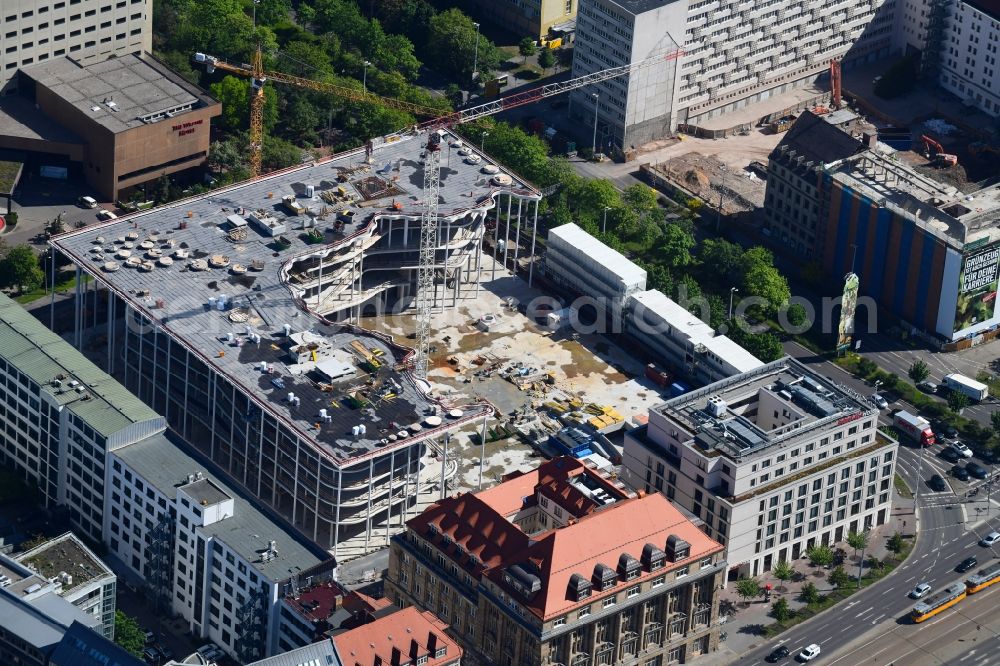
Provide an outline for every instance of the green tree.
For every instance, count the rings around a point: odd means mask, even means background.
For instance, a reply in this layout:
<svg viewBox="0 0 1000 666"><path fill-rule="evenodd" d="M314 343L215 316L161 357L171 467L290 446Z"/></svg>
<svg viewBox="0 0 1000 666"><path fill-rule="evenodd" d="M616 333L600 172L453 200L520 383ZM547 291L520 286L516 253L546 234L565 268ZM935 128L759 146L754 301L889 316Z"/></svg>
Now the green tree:
<svg viewBox="0 0 1000 666"><path fill-rule="evenodd" d="M736 286L742 281L744 249L735 243L722 239L709 238L703 241L699 253L699 259L709 270L716 279L719 285L727 290L732 286Z"/></svg>
<svg viewBox="0 0 1000 666"><path fill-rule="evenodd" d="M887 548L893 555L897 556L904 550L905 542L901 533L897 531L889 539L887 543Z"/></svg>
<svg viewBox="0 0 1000 666"><path fill-rule="evenodd" d="M843 568L842 566L837 566L829 573L828 578L829 582L834 586L838 588L843 588L849 583L850 577Z"/></svg>
<svg viewBox="0 0 1000 666"><path fill-rule="evenodd" d="M621 198L624 204L639 215L643 215L652 211L658 207L656 190L646 185L640 183L636 183L626 188L622 193Z"/></svg>
<svg viewBox="0 0 1000 666"><path fill-rule="evenodd" d="M522 57L522 63L526 62L527 57L535 55L537 51L537 48L534 40L530 37L525 37L518 43L518 49L519 53Z"/></svg>
<svg viewBox="0 0 1000 666"><path fill-rule="evenodd" d="M145 646L145 637L144 633L136 619L126 614L120 610L116 610L115 615L115 643L134 656L138 658L142 658L142 653Z"/></svg>
<svg viewBox="0 0 1000 666"><path fill-rule="evenodd" d="M454 83L450 83L446 88L445 95L454 107L460 107L464 102L464 96L461 87Z"/></svg>
<svg viewBox="0 0 1000 666"><path fill-rule="evenodd" d="M799 303L791 303L787 309L787 317L788 323L795 327L806 325L808 316L805 307Z"/></svg>
<svg viewBox="0 0 1000 666"><path fill-rule="evenodd" d="M929 369L927 364L923 360L918 360L910 365L907 373L910 379L916 384L918 384L926 380L929 375Z"/></svg>
<svg viewBox="0 0 1000 666"><path fill-rule="evenodd" d="M802 587L800 591L800 599L808 604L817 604L823 599L816 586L811 582L807 582Z"/></svg>
<svg viewBox="0 0 1000 666"><path fill-rule="evenodd" d="M1000 411L993 411L990 416L991 426L995 435L1000 437Z"/></svg>
<svg viewBox="0 0 1000 666"><path fill-rule="evenodd" d="M822 566L828 566L833 562L834 556L833 550L827 544L818 544L807 550L806 554L812 565L817 567Z"/></svg>
<svg viewBox="0 0 1000 666"><path fill-rule="evenodd" d="M495 71L501 62L501 54L494 44L486 37L478 33L473 21L458 9L452 8L434 15L430 20L426 60L430 66L463 81L471 81L474 66L482 73ZM478 52L476 45L478 39Z"/></svg>
<svg viewBox="0 0 1000 666"><path fill-rule="evenodd" d="M742 321L735 318L728 323L727 334L734 341L763 362L771 362L784 356L784 351L780 340L772 332L755 333L751 332Z"/></svg>
<svg viewBox="0 0 1000 666"><path fill-rule="evenodd" d="M291 9L291 4L290 0L254 0L256 3L256 17L258 24L267 25L271 25L288 20Z"/></svg>
<svg viewBox="0 0 1000 666"><path fill-rule="evenodd" d="M866 378L873 374L879 367L871 360L862 357L858 361L857 365L858 375L863 378Z"/></svg>
<svg viewBox="0 0 1000 666"><path fill-rule="evenodd" d="M956 413L960 414L962 410L970 405L970 400L968 396L956 390L951 390L947 397L947 403L949 408Z"/></svg>
<svg viewBox="0 0 1000 666"><path fill-rule="evenodd" d="M881 378L883 388L890 390L894 388L898 385L899 379L898 375L894 373L888 373Z"/></svg>
<svg viewBox="0 0 1000 666"><path fill-rule="evenodd" d="M273 171L301 163L305 157L305 151L294 144L274 136L265 135L262 150L262 163L266 170Z"/></svg>
<svg viewBox="0 0 1000 666"><path fill-rule="evenodd" d="M662 257L668 266L675 268L686 266L692 263L691 249L695 246L695 239L676 225L667 225L663 232L662 238L657 247L657 254Z"/></svg>
<svg viewBox="0 0 1000 666"><path fill-rule="evenodd" d="M735 588L737 594L745 603L762 595L762 588L759 582L756 578L748 577L742 577L737 582Z"/></svg>
<svg viewBox="0 0 1000 666"><path fill-rule="evenodd" d="M792 617L793 613L786 599L782 597L778 599L772 604L771 615L779 622L784 622Z"/></svg>
<svg viewBox="0 0 1000 666"><path fill-rule="evenodd" d="M221 124L226 129L232 131L245 130L249 127L250 107L250 94L251 84L249 80L227 74L221 81L211 84L210 89L213 96L221 102L222 106ZM265 132L270 132L276 123L279 116L277 94L272 85L266 85L264 89L265 100L262 119Z"/></svg>
<svg viewBox="0 0 1000 666"><path fill-rule="evenodd" d="M787 302L791 295L787 280L775 267L761 264L754 264L744 275L743 287L745 294L760 297L768 303L764 308L767 312L775 312Z"/></svg>
<svg viewBox="0 0 1000 666"><path fill-rule="evenodd" d="M40 287L44 281L44 273L40 267L38 258L33 249L28 245L17 245L9 249L4 257L0 262L0 285L16 287L20 293L29 292Z"/></svg>
<svg viewBox="0 0 1000 666"><path fill-rule="evenodd" d="M548 48L543 48L538 56L538 63L545 73L556 64L556 58L552 50Z"/></svg>
<svg viewBox="0 0 1000 666"><path fill-rule="evenodd" d="M612 182L605 179L590 179L579 184L571 194L576 203L575 209L579 211L586 211L596 215L601 215L605 207L613 209L622 207L622 200L621 195Z"/></svg>
<svg viewBox="0 0 1000 666"><path fill-rule="evenodd" d="M783 582L787 582L793 577L795 572L793 566L785 560L783 559L777 562L772 569L772 573L775 578Z"/></svg>
<svg viewBox="0 0 1000 666"><path fill-rule="evenodd" d="M858 586L860 587L864 557L865 552L867 548L869 540L869 533L865 531L858 532L850 531L846 540L848 544L854 549L855 555L858 559ZM859 549L861 552L861 556L857 557Z"/></svg>

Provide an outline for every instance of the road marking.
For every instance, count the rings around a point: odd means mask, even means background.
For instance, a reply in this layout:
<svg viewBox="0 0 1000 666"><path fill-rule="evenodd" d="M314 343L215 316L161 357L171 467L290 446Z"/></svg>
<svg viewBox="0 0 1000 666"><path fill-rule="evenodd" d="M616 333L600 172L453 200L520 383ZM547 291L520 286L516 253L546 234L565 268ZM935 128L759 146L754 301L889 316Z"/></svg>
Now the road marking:
<svg viewBox="0 0 1000 666"><path fill-rule="evenodd" d="M882 618L886 617L886 614L882 614L875 618L872 622L873 625L878 623Z"/></svg>
<svg viewBox="0 0 1000 666"><path fill-rule="evenodd" d="M905 579L904 583L905 582L909 582L915 580L916 576L915 575Z"/></svg>
<svg viewBox="0 0 1000 666"><path fill-rule="evenodd" d="M874 609L874 606L873 606L857 614L856 617L859 618L864 615L865 615L870 612Z"/></svg>

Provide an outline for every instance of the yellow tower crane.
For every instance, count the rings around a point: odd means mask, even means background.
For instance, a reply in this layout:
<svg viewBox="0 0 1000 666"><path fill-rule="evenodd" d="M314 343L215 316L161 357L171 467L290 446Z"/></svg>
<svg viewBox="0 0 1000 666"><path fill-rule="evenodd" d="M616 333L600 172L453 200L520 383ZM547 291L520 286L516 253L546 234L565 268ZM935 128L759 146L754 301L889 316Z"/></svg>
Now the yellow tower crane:
<svg viewBox="0 0 1000 666"><path fill-rule="evenodd" d="M259 176L262 170L261 159L263 139L263 110L265 102L264 85L269 80L275 82L331 94L347 100L375 103L385 107L407 112L420 116L435 118L442 116L442 110L413 103L381 96L364 91L359 91L345 86L313 80L284 73L264 70L262 52L259 46L254 53L250 64L238 64L229 62L199 52L194 55L195 62L205 65L208 72L212 73L217 69L233 74L250 77L251 83L250 118L250 170L252 178Z"/></svg>

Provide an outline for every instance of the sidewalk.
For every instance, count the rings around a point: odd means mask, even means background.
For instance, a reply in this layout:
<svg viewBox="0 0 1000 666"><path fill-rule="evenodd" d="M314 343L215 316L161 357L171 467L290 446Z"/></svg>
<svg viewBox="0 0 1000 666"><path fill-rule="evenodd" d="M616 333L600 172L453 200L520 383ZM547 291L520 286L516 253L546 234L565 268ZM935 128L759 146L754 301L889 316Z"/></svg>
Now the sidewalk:
<svg viewBox="0 0 1000 666"><path fill-rule="evenodd" d="M720 592L720 620L725 620L720 629L728 637L721 643L718 651L699 658L698 663L703 666L722 666L735 663L746 653L766 643L779 641L781 637L769 638L763 635L764 628L776 621L769 614L772 604L780 597L786 598L792 610L797 610L807 605L798 599L802 588L808 581L816 586L820 594L827 595L833 588L826 579L827 569L812 567L806 556L791 562L795 572L793 579L786 582L779 581L769 572L757 577L762 587L768 584L772 586L770 601L759 598L747 604L736 593L735 583L730 583ZM872 556L884 559L892 555L886 544L895 532L912 537L915 531L914 507L913 500L895 495L895 502L889 518L885 524L872 529L869 535L869 547L865 553L865 560ZM857 576L858 560L850 546L842 542L832 546L836 552L837 548L844 550L843 567L851 576ZM836 606L825 611L830 613Z"/></svg>

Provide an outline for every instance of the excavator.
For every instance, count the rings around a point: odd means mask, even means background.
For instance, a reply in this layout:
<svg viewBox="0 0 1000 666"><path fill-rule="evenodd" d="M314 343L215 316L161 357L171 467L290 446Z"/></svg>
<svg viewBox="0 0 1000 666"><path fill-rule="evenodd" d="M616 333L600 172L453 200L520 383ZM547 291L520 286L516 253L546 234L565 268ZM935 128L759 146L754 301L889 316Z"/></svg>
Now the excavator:
<svg viewBox="0 0 1000 666"><path fill-rule="evenodd" d="M926 135L921 135L921 139L923 146L925 156L932 161L933 164L940 167L953 167L958 165L958 159L957 155L945 153L942 145L932 138Z"/></svg>

